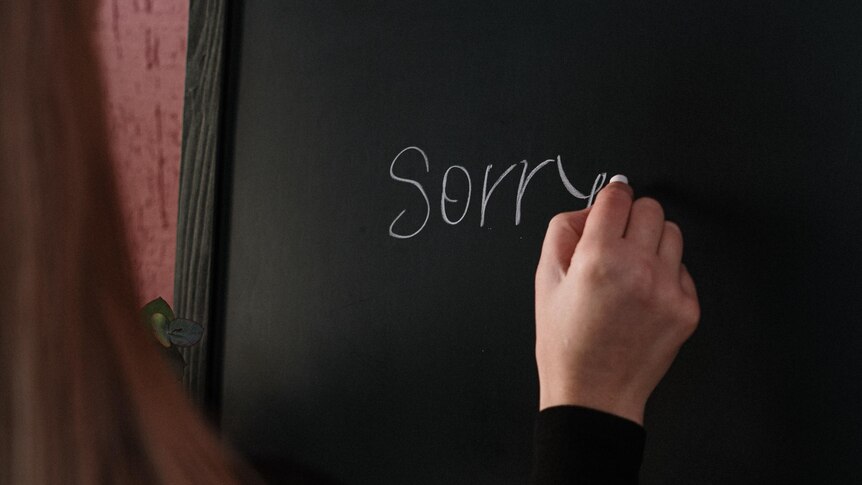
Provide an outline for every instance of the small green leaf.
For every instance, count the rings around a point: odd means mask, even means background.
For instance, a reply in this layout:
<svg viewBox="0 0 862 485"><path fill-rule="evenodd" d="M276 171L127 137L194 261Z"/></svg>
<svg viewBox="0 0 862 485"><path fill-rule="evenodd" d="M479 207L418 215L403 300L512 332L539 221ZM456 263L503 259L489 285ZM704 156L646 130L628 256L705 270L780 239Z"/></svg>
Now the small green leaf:
<svg viewBox="0 0 862 485"><path fill-rule="evenodd" d="M181 318L177 318L170 322L167 333L171 343L178 346L185 347L191 346L197 343L202 337L204 329L201 325L193 321Z"/></svg>
<svg viewBox="0 0 862 485"><path fill-rule="evenodd" d="M154 334L158 341L166 348L171 347L171 342L168 333L169 323L164 315L160 313L154 313L150 319L150 324Z"/></svg>
<svg viewBox="0 0 862 485"><path fill-rule="evenodd" d="M160 297L151 301L144 306L142 310L144 319L145 322L149 322L152 316L157 313L161 314L169 321L176 319L174 312L165 300Z"/></svg>

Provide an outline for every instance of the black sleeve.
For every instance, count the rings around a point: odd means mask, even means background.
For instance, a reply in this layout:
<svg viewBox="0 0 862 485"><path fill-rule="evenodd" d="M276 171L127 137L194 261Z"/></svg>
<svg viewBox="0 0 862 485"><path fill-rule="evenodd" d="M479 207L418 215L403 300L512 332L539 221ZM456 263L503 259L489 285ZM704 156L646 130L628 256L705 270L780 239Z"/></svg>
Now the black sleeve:
<svg viewBox="0 0 862 485"><path fill-rule="evenodd" d="M538 414L535 427L534 458L532 485L637 484L645 440L645 432L642 426L632 421L593 409L577 406L556 406L545 409Z"/></svg>

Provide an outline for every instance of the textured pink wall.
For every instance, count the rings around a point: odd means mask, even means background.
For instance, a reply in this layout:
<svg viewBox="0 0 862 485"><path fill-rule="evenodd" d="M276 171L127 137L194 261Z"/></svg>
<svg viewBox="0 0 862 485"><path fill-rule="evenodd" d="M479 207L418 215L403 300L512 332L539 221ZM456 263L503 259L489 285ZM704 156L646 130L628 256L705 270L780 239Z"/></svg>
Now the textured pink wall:
<svg viewBox="0 0 862 485"><path fill-rule="evenodd" d="M97 28L97 34L108 91L109 126L116 160L122 203L133 251L133 261L137 271L139 297L142 304L160 295L172 304L176 238L179 173L188 17L188 0L102 0Z"/></svg>

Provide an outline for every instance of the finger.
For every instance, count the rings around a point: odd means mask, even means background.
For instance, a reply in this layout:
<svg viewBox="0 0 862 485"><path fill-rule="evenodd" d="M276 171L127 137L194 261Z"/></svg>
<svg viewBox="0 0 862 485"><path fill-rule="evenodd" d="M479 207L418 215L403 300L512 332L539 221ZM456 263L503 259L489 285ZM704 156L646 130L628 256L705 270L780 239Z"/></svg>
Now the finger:
<svg viewBox="0 0 862 485"><path fill-rule="evenodd" d="M681 263L680 284L684 293L689 296L697 300L697 294L695 284L692 278L685 265Z"/></svg>
<svg viewBox="0 0 862 485"><path fill-rule="evenodd" d="M544 240L539 265L539 269L551 270L555 275L564 276L568 268L576 247L582 236L584 230L584 226L592 207L577 211L560 213L553 217L550 222Z"/></svg>
<svg viewBox="0 0 862 485"><path fill-rule="evenodd" d="M662 233L658 250L659 259L666 265L670 267L675 271L679 271L680 266L683 253L683 240L681 231L679 227L676 223L669 221L664 221L664 229Z"/></svg>
<svg viewBox="0 0 862 485"><path fill-rule="evenodd" d="M600 190L592 207L591 216L587 219L582 237L602 242L620 239L624 236L627 225L632 204L633 190L628 184L625 176L615 175L607 186ZM614 180L621 177L621 181Z"/></svg>
<svg viewBox="0 0 862 485"><path fill-rule="evenodd" d="M652 198L647 197L643 197L634 201L632 205L627 228L625 232L624 239L631 241L636 245L653 254L657 254L664 227L664 212L659 202Z"/></svg>

